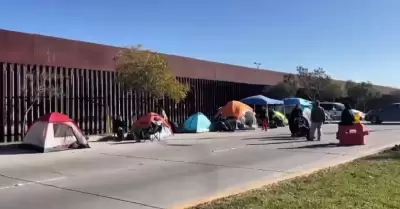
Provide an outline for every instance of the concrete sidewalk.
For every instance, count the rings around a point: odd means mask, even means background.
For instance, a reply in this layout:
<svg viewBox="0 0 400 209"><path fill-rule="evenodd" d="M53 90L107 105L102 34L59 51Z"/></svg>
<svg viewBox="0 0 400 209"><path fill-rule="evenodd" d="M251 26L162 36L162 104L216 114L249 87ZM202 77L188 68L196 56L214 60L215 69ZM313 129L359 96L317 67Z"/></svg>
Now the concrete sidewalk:
<svg viewBox="0 0 400 209"><path fill-rule="evenodd" d="M228 195L235 194L267 184L342 163L377 152L399 143L400 131L396 126L369 126L372 130L367 146L337 147L335 136L337 125L325 125L324 130L324 137L322 142L310 142L289 138L287 128L275 129L268 132L257 131L244 133L224 133L216 140L211 135L191 138L187 136L160 142L147 143L117 142L105 142L92 143L92 149L43 154L0 155L0 203L4 209L15 209L26 208L37 209L45 207L51 209L62 208L66 209L79 208L111 208L115 209L136 208L181 208ZM46 206L37 201L46 198Z"/></svg>

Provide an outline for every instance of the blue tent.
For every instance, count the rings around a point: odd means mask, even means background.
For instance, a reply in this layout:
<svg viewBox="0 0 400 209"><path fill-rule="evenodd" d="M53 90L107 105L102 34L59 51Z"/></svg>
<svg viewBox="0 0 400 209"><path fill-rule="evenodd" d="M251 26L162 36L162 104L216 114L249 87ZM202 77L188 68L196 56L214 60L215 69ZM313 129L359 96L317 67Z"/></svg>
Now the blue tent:
<svg viewBox="0 0 400 209"><path fill-rule="evenodd" d="M284 105L289 106L293 106L298 104L304 106L312 106L312 102L301 98L285 98L287 99L283 99L283 101Z"/></svg>
<svg viewBox="0 0 400 209"><path fill-rule="evenodd" d="M205 132L209 132L210 130L211 123L209 119L203 114L199 112L190 116L184 123L184 132L196 133Z"/></svg>
<svg viewBox="0 0 400 209"><path fill-rule="evenodd" d="M254 95L256 96L251 96L243 99L240 101L246 104L257 105L265 105L269 104L272 105L276 105L283 104L283 101L270 98L266 97L262 95Z"/></svg>

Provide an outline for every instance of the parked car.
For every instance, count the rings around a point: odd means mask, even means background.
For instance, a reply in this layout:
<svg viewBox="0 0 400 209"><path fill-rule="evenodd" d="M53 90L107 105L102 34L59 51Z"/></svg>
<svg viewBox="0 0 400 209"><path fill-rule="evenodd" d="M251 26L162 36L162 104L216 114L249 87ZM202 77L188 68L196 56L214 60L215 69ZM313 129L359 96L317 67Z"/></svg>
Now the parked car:
<svg viewBox="0 0 400 209"><path fill-rule="evenodd" d="M324 109L328 114L332 120L340 120L341 118L342 111L345 109L344 104L335 102L322 102L321 101L320 106L324 108ZM361 111L354 109L352 109L353 114L359 114L360 116L360 120L366 119L365 118L365 114Z"/></svg>
<svg viewBox="0 0 400 209"><path fill-rule="evenodd" d="M367 113L365 117L365 120L375 124L379 124L383 122L389 122L400 121L400 103L393 103L383 108L375 110L373 110Z"/></svg>

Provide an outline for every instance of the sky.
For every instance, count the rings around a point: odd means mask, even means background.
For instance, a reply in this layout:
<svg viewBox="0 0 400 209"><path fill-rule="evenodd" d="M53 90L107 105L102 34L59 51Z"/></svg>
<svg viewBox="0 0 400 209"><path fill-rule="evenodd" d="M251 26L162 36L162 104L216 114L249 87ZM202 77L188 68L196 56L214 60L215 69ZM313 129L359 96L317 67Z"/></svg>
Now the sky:
<svg viewBox="0 0 400 209"><path fill-rule="evenodd" d="M260 68L295 73L297 66L312 68L322 67L334 78L343 80L370 81L376 84L400 87L399 79L396 75L400 66L400 0L394 0L112 0L12 0L1 2L0 28L24 32L48 35L118 46L127 46L141 44L146 48L165 53L251 67L255 67L254 62L262 63Z"/></svg>

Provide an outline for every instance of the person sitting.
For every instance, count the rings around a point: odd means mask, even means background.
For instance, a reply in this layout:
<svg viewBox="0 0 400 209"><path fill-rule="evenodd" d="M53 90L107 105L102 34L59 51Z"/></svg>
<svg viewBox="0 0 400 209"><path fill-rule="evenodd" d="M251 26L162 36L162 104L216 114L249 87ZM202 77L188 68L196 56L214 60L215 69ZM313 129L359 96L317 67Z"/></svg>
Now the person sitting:
<svg viewBox="0 0 400 209"><path fill-rule="evenodd" d="M117 135L122 135L123 137L123 135L126 131L127 125L125 121L123 120L122 116L119 116L114 120L113 129L114 138L116 134L118 137L122 137Z"/></svg>
<svg viewBox="0 0 400 209"><path fill-rule="evenodd" d="M297 132L298 134L299 125L297 124L295 124L296 119L303 116L303 112L299 104L297 104L294 108L290 114L289 119L289 128L291 132L292 136L293 137Z"/></svg>
<svg viewBox="0 0 400 209"><path fill-rule="evenodd" d="M354 124L355 122L355 118L353 113L352 110L351 106L347 103L345 105L345 109L342 111L341 116L341 121L339 123L340 126L349 126Z"/></svg>

